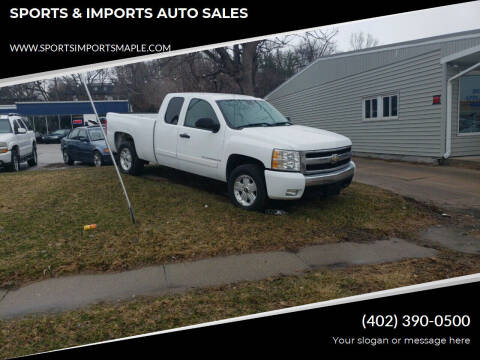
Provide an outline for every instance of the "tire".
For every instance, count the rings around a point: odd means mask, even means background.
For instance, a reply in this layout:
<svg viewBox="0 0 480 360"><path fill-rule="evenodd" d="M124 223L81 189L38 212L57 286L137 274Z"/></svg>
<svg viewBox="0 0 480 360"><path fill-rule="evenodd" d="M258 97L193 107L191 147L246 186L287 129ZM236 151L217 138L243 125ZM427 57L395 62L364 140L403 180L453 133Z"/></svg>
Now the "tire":
<svg viewBox="0 0 480 360"><path fill-rule="evenodd" d="M68 153L66 149L64 149L63 152L63 159L65 164L68 165L73 165L74 163L74 162Z"/></svg>
<svg viewBox="0 0 480 360"><path fill-rule="evenodd" d="M11 162L8 167L10 171L17 172L20 170L20 158L17 149L13 149L12 152L11 158Z"/></svg>
<svg viewBox="0 0 480 360"><path fill-rule="evenodd" d="M118 154L120 169L123 173L133 175L139 175L143 170L144 165L144 161L138 158L133 143L127 142L120 145Z"/></svg>
<svg viewBox="0 0 480 360"><path fill-rule="evenodd" d="M38 161L36 145L33 145L32 153L32 157L28 160L28 165L32 167L37 165Z"/></svg>
<svg viewBox="0 0 480 360"><path fill-rule="evenodd" d="M93 163L95 167L99 167L103 166L103 159L99 151L94 151L93 156Z"/></svg>
<svg viewBox="0 0 480 360"><path fill-rule="evenodd" d="M260 166L253 164L247 164L239 166L232 171L229 177L228 184L228 191L231 201L238 207L247 210L263 210L267 202L267 194L263 170Z"/></svg>

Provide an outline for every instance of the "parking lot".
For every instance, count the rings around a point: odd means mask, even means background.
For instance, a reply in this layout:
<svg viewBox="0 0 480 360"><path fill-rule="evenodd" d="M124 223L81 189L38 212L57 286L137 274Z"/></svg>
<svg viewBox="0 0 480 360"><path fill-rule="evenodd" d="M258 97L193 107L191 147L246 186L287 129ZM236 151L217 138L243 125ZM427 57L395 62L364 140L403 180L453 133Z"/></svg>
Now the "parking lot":
<svg viewBox="0 0 480 360"><path fill-rule="evenodd" d="M60 144L37 144L38 161L38 165L34 167L29 167L26 162L21 163L21 171L33 171L51 169L58 169L71 167L64 164L60 148ZM89 166L88 164L84 164L76 161L74 167L82 167ZM0 172L4 172L3 168Z"/></svg>

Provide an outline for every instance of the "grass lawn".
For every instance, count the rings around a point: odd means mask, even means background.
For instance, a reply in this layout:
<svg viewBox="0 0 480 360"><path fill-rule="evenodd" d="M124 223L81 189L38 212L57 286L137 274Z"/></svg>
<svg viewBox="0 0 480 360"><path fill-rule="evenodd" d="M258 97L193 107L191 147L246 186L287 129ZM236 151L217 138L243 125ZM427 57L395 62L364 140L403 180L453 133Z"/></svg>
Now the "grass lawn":
<svg viewBox="0 0 480 360"><path fill-rule="evenodd" d="M289 212L285 217L240 210L232 205L226 195L226 186L222 183L159 167L148 167L143 177L123 176L139 223L132 226L120 186L112 167L99 168L79 168L67 170L21 172L17 174L1 173L2 200L0 207L0 287L8 288L46 277L83 272L121 271L146 265L224 255L279 249L294 249L305 245L346 241L369 241L390 236L411 238L419 228L436 223L439 217L429 208L394 194L370 186L354 184L339 196L325 199L317 198L278 204ZM98 229L84 232L83 225L96 223Z"/></svg>
<svg viewBox="0 0 480 360"><path fill-rule="evenodd" d="M141 298L128 302L95 305L81 310L49 315L30 316L23 319L0 321L0 357L4 358L133 335L271 310L392 288L468 274L480 272L480 255L466 255L442 250L439 255L433 258L407 260L388 264L356 266L342 269L326 269L301 275L268 279L263 281L239 283L226 286L155 298Z"/></svg>

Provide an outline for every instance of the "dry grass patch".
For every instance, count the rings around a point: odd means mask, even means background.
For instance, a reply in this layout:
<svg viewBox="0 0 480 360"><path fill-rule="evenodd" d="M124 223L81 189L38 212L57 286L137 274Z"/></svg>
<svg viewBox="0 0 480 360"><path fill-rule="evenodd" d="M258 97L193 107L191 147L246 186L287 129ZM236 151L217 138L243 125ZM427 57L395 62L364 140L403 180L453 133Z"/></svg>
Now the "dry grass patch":
<svg viewBox="0 0 480 360"><path fill-rule="evenodd" d="M16 174L0 174L0 187L4 189L0 206L0 287L16 286L25 282L68 273L118 271L154 264L224 255L280 249L298 248L306 245L346 241L367 241L394 236L406 238L412 237L417 229L437 223L437 217L432 210L395 194L366 185L354 184L337 197L309 199L295 202L275 203L288 211L287 216L273 216L258 212L246 212L233 206L225 194L225 184L179 172L157 167L148 167L144 177L123 176L139 221L135 227L131 224L119 183L112 167L99 168L80 168L68 170L24 172ZM83 232L83 225L97 223L97 230Z"/></svg>

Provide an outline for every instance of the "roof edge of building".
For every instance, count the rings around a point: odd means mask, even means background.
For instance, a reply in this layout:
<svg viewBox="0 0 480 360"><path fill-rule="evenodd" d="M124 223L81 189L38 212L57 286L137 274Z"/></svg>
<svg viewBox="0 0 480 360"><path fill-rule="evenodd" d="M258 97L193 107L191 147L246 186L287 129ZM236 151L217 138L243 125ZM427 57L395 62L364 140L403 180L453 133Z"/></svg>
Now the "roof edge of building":
<svg viewBox="0 0 480 360"><path fill-rule="evenodd" d="M321 61L338 58L347 57L366 54L397 49L399 48L412 47L435 43L440 43L453 40L467 39L468 38L480 37L480 28L461 32L452 33L431 37L412 40L384 45L354 51L342 52L335 54L321 57L315 60L297 73L278 86L264 97L266 99L279 90L291 81L314 65Z"/></svg>

